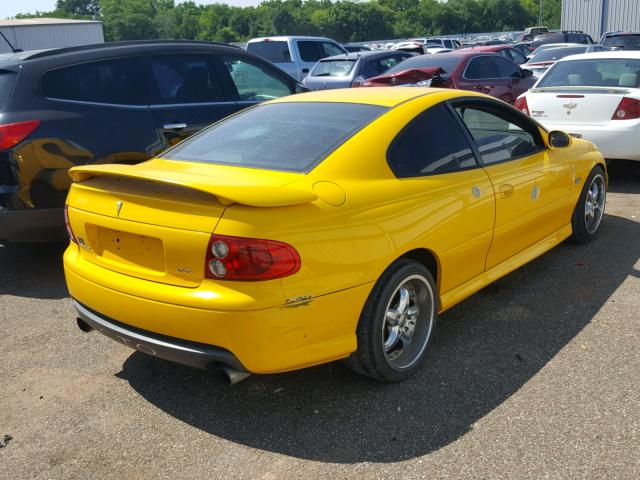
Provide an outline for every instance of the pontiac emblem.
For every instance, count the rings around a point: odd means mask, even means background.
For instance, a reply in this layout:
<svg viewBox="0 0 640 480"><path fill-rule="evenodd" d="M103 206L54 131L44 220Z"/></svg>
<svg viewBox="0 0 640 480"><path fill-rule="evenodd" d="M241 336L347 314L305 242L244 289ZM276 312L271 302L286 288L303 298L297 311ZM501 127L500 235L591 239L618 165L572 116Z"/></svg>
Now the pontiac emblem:
<svg viewBox="0 0 640 480"><path fill-rule="evenodd" d="M118 218L120 215L121 210L123 205L123 202L121 201L117 201L116 204L116 209Z"/></svg>

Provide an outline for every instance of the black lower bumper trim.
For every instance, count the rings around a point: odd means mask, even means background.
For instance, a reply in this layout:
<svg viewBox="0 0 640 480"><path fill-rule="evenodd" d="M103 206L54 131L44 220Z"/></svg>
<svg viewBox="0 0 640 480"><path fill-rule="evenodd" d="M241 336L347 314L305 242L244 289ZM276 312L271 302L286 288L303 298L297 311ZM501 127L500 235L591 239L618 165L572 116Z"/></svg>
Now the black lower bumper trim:
<svg viewBox="0 0 640 480"><path fill-rule="evenodd" d="M176 363L206 370L214 368L218 365L223 364L243 372L248 372L241 363L231 352L223 348L162 335L129 326L106 317L90 309L77 301L73 300L74 305L82 322L106 336L140 352Z"/></svg>

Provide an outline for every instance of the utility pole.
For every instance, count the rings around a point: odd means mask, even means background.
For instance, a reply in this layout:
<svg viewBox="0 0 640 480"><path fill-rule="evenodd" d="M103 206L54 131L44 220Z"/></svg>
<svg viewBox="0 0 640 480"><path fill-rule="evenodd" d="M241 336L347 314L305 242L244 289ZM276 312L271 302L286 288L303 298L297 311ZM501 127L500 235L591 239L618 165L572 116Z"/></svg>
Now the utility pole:
<svg viewBox="0 0 640 480"><path fill-rule="evenodd" d="M539 9L538 26L542 26L543 24L543 0L539 0Z"/></svg>

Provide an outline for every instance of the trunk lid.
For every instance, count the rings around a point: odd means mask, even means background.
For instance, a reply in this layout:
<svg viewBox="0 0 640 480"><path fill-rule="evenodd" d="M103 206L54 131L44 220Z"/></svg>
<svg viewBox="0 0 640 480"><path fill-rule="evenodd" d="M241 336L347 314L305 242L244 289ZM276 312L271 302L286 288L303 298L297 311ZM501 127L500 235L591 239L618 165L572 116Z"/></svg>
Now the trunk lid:
<svg viewBox="0 0 640 480"><path fill-rule="evenodd" d="M402 71L397 73L379 76L379 77L370 78L365 84L371 86L400 85L415 84L419 82L429 80L440 76L447 72L439 67L433 67L429 68L415 68Z"/></svg>
<svg viewBox="0 0 640 480"><path fill-rule="evenodd" d="M293 205L315 200L316 196L311 189L287 187L302 176L295 174L161 160L153 160L139 165L110 165L78 167L69 171L74 181L67 200L70 224L80 247L83 259L113 271L157 282L193 288L199 286L204 279L205 257L209 239L228 205L238 203L258 207Z"/></svg>
<svg viewBox="0 0 640 480"><path fill-rule="evenodd" d="M546 87L544 88L532 88L526 95L528 107L532 117L544 124L549 123L584 125L606 125L612 118L617 107L624 96L630 93L629 89L601 87Z"/></svg>

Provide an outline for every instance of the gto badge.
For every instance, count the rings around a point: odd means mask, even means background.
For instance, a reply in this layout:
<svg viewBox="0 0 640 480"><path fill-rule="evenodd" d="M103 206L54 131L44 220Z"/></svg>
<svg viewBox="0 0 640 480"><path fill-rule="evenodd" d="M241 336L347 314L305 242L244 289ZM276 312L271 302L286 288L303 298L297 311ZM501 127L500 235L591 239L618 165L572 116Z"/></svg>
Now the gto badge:
<svg viewBox="0 0 640 480"><path fill-rule="evenodd" d="M117 215L119 218L121 211L121 210L123 206L123 202L121 201L117 201L116 204L116 209Z"/></svg>

